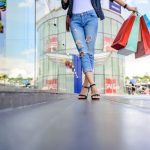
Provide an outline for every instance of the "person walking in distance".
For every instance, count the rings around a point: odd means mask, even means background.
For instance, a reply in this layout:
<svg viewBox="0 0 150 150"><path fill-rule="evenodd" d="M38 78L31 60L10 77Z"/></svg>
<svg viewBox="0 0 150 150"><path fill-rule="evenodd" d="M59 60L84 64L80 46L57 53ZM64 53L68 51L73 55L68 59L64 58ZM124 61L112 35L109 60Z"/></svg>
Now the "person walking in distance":
<svg viewBox="0 0 150 150"><path fill-rule="evenodd" d="M96 85L94 81L93 70L94 72L94 55L95 43L97 34L98 24L98 17L102 20L105 18L101 7L101 0L61 0L62 8L66 10L68 8L67 14L66 25L70 26L67 26L67 30L71 29L71 33L75 42L80 58L82 67L85 77L81 91L79 95L78 99L83 99L81 100L87 99L88 94L90 89L91 89L91 99L94 100L98 100L100 99L100 95ZM136 7L132 7L127 4L122 0L110 0L111 2L115 2L130 11L136 12L137 8Z"/></svg>

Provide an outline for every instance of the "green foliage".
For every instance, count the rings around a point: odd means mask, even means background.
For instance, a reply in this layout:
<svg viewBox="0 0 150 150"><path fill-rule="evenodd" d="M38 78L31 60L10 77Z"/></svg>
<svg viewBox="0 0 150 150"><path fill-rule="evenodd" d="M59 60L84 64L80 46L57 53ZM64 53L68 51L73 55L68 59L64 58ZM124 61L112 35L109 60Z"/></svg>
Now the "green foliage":
<svg viewBox="0 0 150 150"><path fill-rule="evenodd" d="M129 80L131 79L127 76L126 75L125 80Z"/></svg>
<svg viewBox="0 0 150 150"><path fill-rule="evenodd" d="M145 75L143 76L139 77L141 76L135 76L132 78L136 79L137 83L146 83L150 82L150 76L149 75ZM125 78L126 81L131 79L127 76Z"/></svg>
<svg viewBox="0 0 150 150"><path fill-rule="evenodd" d="M34 79L30 77L26 78L24 78L20 75L19 75L15 78L11 77L10 79L9 76L7 74L1 73L0 74L0 81L3 81L5 84L6 79L8 83L9 81L9 83L14 85L15 84L19 84L19 85L23 84L24 79L25 80L28 80L30 82Z"/></svg>

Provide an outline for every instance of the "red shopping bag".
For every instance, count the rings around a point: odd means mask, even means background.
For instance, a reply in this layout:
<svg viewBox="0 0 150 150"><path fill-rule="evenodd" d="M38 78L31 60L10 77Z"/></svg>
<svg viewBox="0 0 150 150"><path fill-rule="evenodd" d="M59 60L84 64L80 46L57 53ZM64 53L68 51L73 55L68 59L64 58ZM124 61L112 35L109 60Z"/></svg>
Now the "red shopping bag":
<svg viewBox="0 0 150 150"><path fill-rule="evenodd" d="M137 51L135 54L135 58L139 58L143 56L149 55L150 53L150 34L147 26L143 16L140 18L140 23L141 37L141 41L138 42Z"/></svg>
<svg viewBox="0 0 150 150"><path fill-rule="evenodd" d="M113 48L117 50L119 50L125 47L128 41L130 33L132 29L132 27L136 17L135 15L132 15L126 20L125 21L121 27L112 45L110 46Z"/></svg>

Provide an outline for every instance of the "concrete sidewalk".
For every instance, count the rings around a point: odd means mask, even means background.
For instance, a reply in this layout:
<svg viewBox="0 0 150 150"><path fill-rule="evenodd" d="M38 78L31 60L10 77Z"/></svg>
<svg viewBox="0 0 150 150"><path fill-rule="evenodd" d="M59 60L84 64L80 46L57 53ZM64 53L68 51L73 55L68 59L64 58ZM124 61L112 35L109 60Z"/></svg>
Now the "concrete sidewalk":
<svg viewBox="0 0 150 150"><path fill-rule="evenodd" d="M129 103L122 103L129 97L117 96L102 96L100 101L81 101L77 100L77 95L69 95L65 94L60 96L59 93L53 101L53 96L49 96L49 100L45 103L24 108L16 108L9 111L0 111L0 150L150 150L150 144L149 140L150 136L150 109L147 107L143 107L143 105L134 105ZM143 97L130 97L128 101L136 101L141 99ZM148 96L142 100L145 101L149 101Z"/></svg>
<svg viewBox="0 0 150 150"><path fill-rule="evenodd" d="M57 100L57 101L61 100L62 95L65 97L65 94L52 94L50 92L38 91L28 91L22 90L24 91L7 91L9 92L4 91L0 91L0 110L3 109L13 109L19 107L25 106L32 105L45 102L53 101Z"/></svg>

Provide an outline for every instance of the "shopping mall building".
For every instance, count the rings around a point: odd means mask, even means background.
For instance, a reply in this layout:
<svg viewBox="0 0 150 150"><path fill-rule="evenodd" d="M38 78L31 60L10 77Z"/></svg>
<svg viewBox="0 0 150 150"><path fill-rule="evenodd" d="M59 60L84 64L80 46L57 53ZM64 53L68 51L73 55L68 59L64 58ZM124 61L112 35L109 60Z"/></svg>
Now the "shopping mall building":
<svg viewBox="0 0 150 150"><path fill-rule="evenodd" d="M38 88L47 89L52 92L73 93L78 93L81 87L83 74L81 73L80 62L78 55L77 50L70 32L66 32L66 22L65 24L66 16L66 11L61 8L61 4L60 0L49 0L49 13L37 21L37 36L38 40L37 45L37 56L38 54L37 63L38 61L37 70L37 84ZM124 20L123 17L125 10L116 4L108 1L110 0L102 0L102 5L105 16L105 20L101 21L99 18L98 34L95 49L96 47L95 60L95 68L94 75L95 81L101 93L106 93L119 94L124 92L124 66L125 62L124 56L120 55L113 49L110 46ZM73 65L75 69L70 69L66 65L68 61Z"/></svg>

